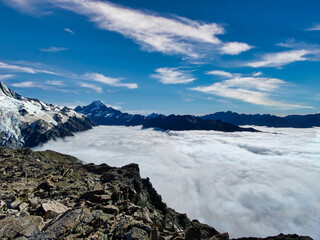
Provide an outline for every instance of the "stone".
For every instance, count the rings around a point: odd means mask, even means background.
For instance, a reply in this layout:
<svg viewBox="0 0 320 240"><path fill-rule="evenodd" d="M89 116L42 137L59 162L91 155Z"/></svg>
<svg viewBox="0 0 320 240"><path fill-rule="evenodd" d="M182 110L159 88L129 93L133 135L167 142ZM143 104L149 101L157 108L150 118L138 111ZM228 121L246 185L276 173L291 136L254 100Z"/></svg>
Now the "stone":
<svg viewBox="0 0 320 240"><path fill-rule="evenodd" d="M6 202L2 200L0 200L0 209L2 209L6 204Z"/></svg>
<svg viewBox="0 0 320 240"><path fill-rule="evenodd" d="M134 227L132 227L127 233L125 237L127 238L125 239L140 240L149 240L149 238L147 232L140 228Z"/></svg>
<svg viewBox="0 0 320 240"><path fill-rule="evenodd" d="M10 206L10 208L14 209L18 209L18 206L23 202L18 198L17 198L12 202L11 202L9 206Z"/></svg>
<svg viewBox="0 0 320 240"><path fill-rule="evenodd" d="M151 240L159 240L160 234L158 230L159 229L154 228L152 230L151 228L150 239Z"/></svg>
<svg viewBox="0 0 320 240"><path fill-rule="evenodd" d="M30 206L33 208L37 207L38 203L38 199L36 198L32 198L28 200Z"/></svg>
<svg viewBox="0 0 320 240"><path fill-rule="evenodd" d="M185 237L186 240L201 240L201 233L200 229L195 227L193 227L189 228L186 232Z"/></svg>
<svg viewBox="0 0 320 240"><path fill-rule="evenodd" d="M34 235L40 231L44 226L44 222L42 218L38 216L34 216L18 217L10 216L6 218L1 220L0 221L0 239L2 239L9 238L9 239L13 238L18 235L21 235L26 237L30 237Z"/></svg>
<svg viewBox="0 0 320 240"><path fill-rule="evenodd" d="M51 219L57 216L62 213L66 212L69 209L66 206L56 201L49 201L44 203L41 205L43 212L44 210L44 215L45 219Z"/></svg>
<svg viewBox="0 0 320 240"><path fill-rule="evenodd" d="M28 207L29 205L25 202L24 202L20 204L18 208L19 208L20 211L25 211Z"/></svg>
<svg viewBox="0 0 320 240"><path fill-rule="evenodd" d="M105 205L107 206L102 206L101 208L104 213L110 214L117 215L119 214L119 210L118 207L111 205Z"/></svg>
<svg viewBox="0 0 320 240"><path fill-rule="evenodd" d="M229 240L229 234L227 233L223 233L216 235L209 239L212 240Z"/></svg>

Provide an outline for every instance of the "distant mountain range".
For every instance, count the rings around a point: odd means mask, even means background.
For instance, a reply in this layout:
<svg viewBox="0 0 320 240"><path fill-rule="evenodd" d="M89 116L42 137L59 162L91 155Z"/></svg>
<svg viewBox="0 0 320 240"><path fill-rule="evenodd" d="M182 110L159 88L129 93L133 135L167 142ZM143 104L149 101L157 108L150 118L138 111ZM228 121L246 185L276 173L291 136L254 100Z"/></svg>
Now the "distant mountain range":
<svg viewBox="0 0 320 240"><path fill-rule="evenodd" d="M100 125L117 125L134 126L141 125L145 128L156 128L166 130L213 130L229 132L240 131L250 131L252 132L257 130L251 128L242 128L230 123L225 123L219 120L209 120L194 116L190 115L171 115L167 116L160 114L153 113L147 116L145 116L138 114L132 114L124 113L111 107L107 107L103 102L99 101L93 101L90 105L84 106L79 106L74 109L79 113L85 114L89 118L96 123Z"/></svg>
<svg viewBox="0 0 320 240"><path fill-rule="evenodd" d="M229 112L218 112L200 117L204 119L215 120L219 120L237 125L253 125L257 126L278 127L304 128L316 127L320 127L320 114L296 115L290 115L283 117L267 114L240 114L233 112L227 111Z"/></svg>
<svg viewBox="0 0 320 240"><path fill-rule="evenodd" d="M68 136L72 136L74 132L82 131L90 129L96 124L84 115L77 112L67 107L50 104L46 104L36 99L23 97L10 89L0 81L0 145L8 147L18 148L25 147L33 147L48 140Z"/></svg>
<svg viewBox="0 0 320 240"><path fill-rule="evenodd" d="M86 106L78 106L73 110L67 107L44 103L37 99L24 97L11 90L0 81L0 145L8 147L20 148L23 147L33 147L52 139L68 136L72 136L74 132L83 131L90 129L94 126L99 125L111 125L134 126L141 125L145 128L152 128L166 130L214 130L227 132L242 131L258 131L252 128L242 128L237 125L251 125L273 127L290 127L299 128L320 127L320 114L298 115L290 115L285 117L281 117L267 114L240 114L232 112L219 112L199 117L190 115L172 115L166 116L161 114L153 113L147 116L135 114L124 113L111 107L106 106L102 101L95 101Z"/></svg>

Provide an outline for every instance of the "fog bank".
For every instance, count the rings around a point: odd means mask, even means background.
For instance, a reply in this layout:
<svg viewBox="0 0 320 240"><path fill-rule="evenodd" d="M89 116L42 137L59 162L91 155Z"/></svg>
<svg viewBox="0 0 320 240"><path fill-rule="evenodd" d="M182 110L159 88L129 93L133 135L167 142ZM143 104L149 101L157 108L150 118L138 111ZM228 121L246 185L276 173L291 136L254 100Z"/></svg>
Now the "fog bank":
<svg viewBox="0 0 320 240"><path fill-rule="evenodd" d="M132 162L139 163L142 177L150 177L152 183L168 205L178 211L187 213L189 217L211 225L221 232L229 232L231 237L276 235L281 232L308 235L319 240L320 229L320 128L304 129L277 129L258 127L264 133L227 133L211 131L160 132L148 129L142 130L138 127L106 126L99 126L91 130L77 134L64 140L51 141L34 150L43 150L50 149L75 156L86 162L105 163L115 166L122 166Z"/></svg>

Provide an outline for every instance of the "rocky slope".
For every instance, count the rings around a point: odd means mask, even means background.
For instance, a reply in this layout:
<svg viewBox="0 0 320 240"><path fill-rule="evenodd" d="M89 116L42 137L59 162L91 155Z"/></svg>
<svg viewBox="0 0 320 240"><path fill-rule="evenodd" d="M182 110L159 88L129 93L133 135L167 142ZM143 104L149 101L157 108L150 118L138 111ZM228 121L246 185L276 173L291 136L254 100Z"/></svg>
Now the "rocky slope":
<svg viewBox="0 0 320 240"><path fill-rule="evenodd" d="M283 117L267 114L240 114L233 112L227 111L229 112L219 112L202 116L203 119L215 120L219 120L230 123L238 125L251 125L273 127L282 127L303 128L320 127L320 114L296 115L290 115Z"/></svg>
<svg viewBox="0 0 320 240"><path fill-rule="evenodd" d="M98 165L80 163L76 158L51 151L39 152L34 152L27 148L19 149L12 149L0 147L0 239L17 239L21 240L30 239L133 239L167 240L171 239L180 240L184 239L191 240L209 239L214 240L229 240L228 233L220 233L212 227L200 223L196 220L191 221L185 214L180 214L167 207L148 179L144 179L140 177L138 164L131 164L118 169L104 164ZM265 238L265 240L311 240L311 238L294 235L280 235L273 237ZM259 238L246 238L252 240L256 240Z"/></svg>
<svg viewBox="0 0 320 240"><path fill-rule="evenodd" d="M17 94L6 86L0 81L0 145L3 146L19 148L24 146L33 147L48 140L68 136L72 136L74 132L83 131L91 128L96 125L83 114L80 114L69 108L50 104L46 104L36 99L27 98Z"/></svg>
<svg viewBox="0 0 320 240"><path fill-rule="evenodd" d="M90 105L86 106L79 106L75 108L76 112L84 114L89 118L96 123L100 125L117 125L134 126L141 125L145 128L156 128L166 130L213 130L229 132L240 131L250 131L252 132L257 131L252 128L242 128L237 126L233 124L221 122L220 120L205 120L199 117L188 115L173 115L167 116L160 114L153 113L148 116L145 116L137 114L133 114L123 113L120 111L106 106L103 102L99 101L93 101Z"/></svg>

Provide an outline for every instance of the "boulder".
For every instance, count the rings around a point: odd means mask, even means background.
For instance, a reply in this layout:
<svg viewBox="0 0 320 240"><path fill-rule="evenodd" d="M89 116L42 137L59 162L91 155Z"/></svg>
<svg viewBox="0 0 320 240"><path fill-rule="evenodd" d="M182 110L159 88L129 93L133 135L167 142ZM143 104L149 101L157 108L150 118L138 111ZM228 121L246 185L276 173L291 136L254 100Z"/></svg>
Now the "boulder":
<svg viewBox="0 0 320 240"><path fill-rule="evenodd" d="M54 218L62 213L66 212L68 209L69 208L60 203L56 201L49 201L44 203L41 205L42 211L43 209L45 219L50 219Z"/></svg>
<svg viewBox="0 0 320 240"><path fill-rule="evenodd" d="M42 218L38 216L29 216L19 217L9 216L4 219L0 220L0 239L4 239L8 238L11 239L20 236L30 237L38 233L44 226L44 222Z"/></svg>

